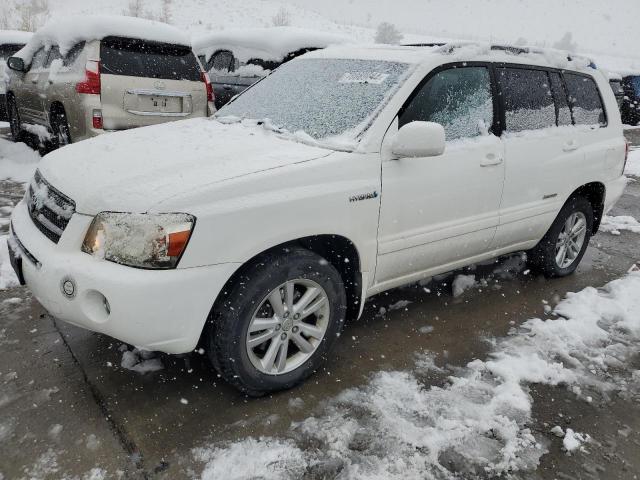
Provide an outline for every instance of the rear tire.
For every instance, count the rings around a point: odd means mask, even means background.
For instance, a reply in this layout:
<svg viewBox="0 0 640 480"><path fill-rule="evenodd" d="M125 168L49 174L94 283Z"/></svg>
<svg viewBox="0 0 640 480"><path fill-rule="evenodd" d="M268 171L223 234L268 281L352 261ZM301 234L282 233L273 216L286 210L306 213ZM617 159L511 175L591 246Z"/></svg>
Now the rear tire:
<svg viewBox="0 0 640 480"><path fill-rule="evenodd" d="M572 274L576 269L583 257L593 231L594 217L592 204L582 196L576 196L569 199L563 207L552 225L538 245L528 252L528 260L531 268L543 274L548 278L557 277L562 277Z"/></svg>
<svg viewBox="0 0 640 480"><path fill-rule="evenodd" d="M267 393L291 388L313 374L326 359L344 324L346 312L346 295L342 279L336 268L318 255L302 248L294 247L263 255L241 272L212 310L204 335L206 349L211 362L225 380L243 392L252 396L259 396Z"/></svg>
<svg viewBox="0 0 640 480"><path fill-rule="evenodd" d="M51 129L53 136L51 141L53 149L59 148L72 143L70 130L64 108L57 108L52 111L50 117Z"/></svg>

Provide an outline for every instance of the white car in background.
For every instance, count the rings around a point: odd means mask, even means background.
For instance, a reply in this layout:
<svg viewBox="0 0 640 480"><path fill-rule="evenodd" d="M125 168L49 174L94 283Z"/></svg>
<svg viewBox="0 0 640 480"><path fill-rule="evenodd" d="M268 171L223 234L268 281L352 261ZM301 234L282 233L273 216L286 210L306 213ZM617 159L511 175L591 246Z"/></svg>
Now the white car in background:
<svg viewBox="0 0 640 480"><path fill-rule="evenodd" d="M228 382L252 396L290 387L306 378L329 358L346 318L357 318L367 297L395 287L512 252L526 250L532 267L550 277L569 275L576 269L603 215L623 193L626 144L614 95L601 71L561 56L510 53L485 46L444 47L332 47L292 60L228 104L212 119L197 119L99 137L45 156L24 198L12 213L10 244L15 269L43 306L58 318L144 348L177 354L192 351L201 339L214 366Z"/></svg>
<svg viewBox="0 0 640 480"><path fill-rule="evenodd" d="M211 78L215 95L215 106L219 109L234 97L284 63L308 52L348 42L348 38L338 35L294 27L282 26L278 27L230 30L225 30L196 37L193 41L193 48Z"/></svg>

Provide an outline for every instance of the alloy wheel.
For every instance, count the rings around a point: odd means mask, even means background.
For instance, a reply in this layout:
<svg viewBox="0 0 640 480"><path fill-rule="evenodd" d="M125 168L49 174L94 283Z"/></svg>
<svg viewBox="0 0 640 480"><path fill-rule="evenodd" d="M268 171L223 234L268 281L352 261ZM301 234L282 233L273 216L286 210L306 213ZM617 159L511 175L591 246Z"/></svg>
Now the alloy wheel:
<svg viewBox="0 0 640 480"><path fill-rule="evenodd" d="M556 264L563 269L567 268L573 264L579 256L585 241L587 230L587 220L585 215L581 212L573 212L567 219L556 242L555 255Z"/></svg>
<svg viewBox="0 0 640 480"><path fill-rule="evenodd" d="M249 324L246 336L246 350L252 365L262 373L270 375L280 375L293 371L307 361L316 351L326 333L330 317L330 303L326 292L318 283L307 279L294 279L286 282L270 292L256 309Z"/></svg>

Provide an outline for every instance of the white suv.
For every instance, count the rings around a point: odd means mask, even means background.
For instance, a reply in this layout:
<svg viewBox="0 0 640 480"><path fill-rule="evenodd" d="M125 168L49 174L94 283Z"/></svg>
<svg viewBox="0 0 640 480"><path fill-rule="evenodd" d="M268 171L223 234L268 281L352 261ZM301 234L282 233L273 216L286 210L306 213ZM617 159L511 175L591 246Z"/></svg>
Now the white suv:
<svg viewBox="0 0 640 480"><path fill-rule="evenodd" d="M626 148L616 101L605 77L597 70L560 56L551 62L548 55L516 54L480 46L437 47L334 47L305 55L284 65L221 109L215 118L189 120L96 138L47 155L43 160L24 199L13 211L10 243L16 270L38 299L54 316L146 349L174 353L190 352L201 340L217 370L233 385L252 395L291 387L311 374L326 359L347 318L357 318L367 297L391 288L514 251L526 250L533 267L551 278L574 272L604 213L622 194L626 181L623 172Z"/></svg>

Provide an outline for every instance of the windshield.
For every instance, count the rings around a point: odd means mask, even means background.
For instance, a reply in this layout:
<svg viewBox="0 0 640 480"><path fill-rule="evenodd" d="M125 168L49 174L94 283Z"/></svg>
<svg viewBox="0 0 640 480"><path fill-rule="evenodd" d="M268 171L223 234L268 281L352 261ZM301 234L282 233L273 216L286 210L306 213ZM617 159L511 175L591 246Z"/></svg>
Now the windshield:
<svg viewBox="0 0 640 480"><path fill-rule="evenodd" d="M293 133L302 131L316 140L326 140L339 137L343 140L355 140L368 126L380 109L397 89L408 69L408 64L395 62L346 59L300 59L285 64L219 111L217 117L233 116L243 119L268 120L276 127Z"/></svg>

